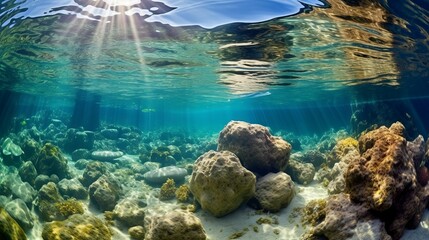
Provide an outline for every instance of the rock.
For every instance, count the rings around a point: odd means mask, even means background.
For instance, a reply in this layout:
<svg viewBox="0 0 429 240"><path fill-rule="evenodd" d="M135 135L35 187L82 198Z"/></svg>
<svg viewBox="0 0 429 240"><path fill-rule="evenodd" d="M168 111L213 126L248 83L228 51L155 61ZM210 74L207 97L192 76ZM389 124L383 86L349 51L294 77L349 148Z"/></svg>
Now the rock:
<svg viewBox="0 0 429 240"><path fill-rule="evenodd" d="M51 182L47 183L49 184L43 185L43 187L39 190L38 197L39 199L38 206L40 213L41 218L45 221L51 221L64 219L60 212L56 205L56 203L58 203L64 201L64 200L61 196L55 183Z"/></svg>
<svg viewBox="0 0 429 240"><path fill-rule="evenodd" d="M77 129L72 128L68 129L66 133L64 146L66 151L68 152L72 152L77 149L87 149L89 150L93 148L94 144L94 132L90 131L80 131Z"/></svg>
<svg viewBox="0 0 429 240"><path fill-rule="evenodd" d="M339 140L333 148L328 156L328 166L330 167L334 166L335 163L340 162L343 157L348 154L349 151L359 151L358 146L359 142L356 139L350 137L343 139Z"/></svg>
<svg viewBox="0 0 429 240"><path fill-rule="evenodd" d="M77 161L81 159L87 159L91 157L91 154L89 150L85 149L75 149L77 150L73 151L71 156L73 161Z"/></svg>
<svg viewBox="0 0 429 240"><path fill-rule="evenodd" d="M96 203L100 210L105 211L109 211L113 210L116 204L120 197L122 189L119 182L112 178L106 175L102 175L102 176L89 186L89 195L91 200Z"/></svg>
<svg viewBox="0 0 429 240"><path fill-rule="evenodd" d="M104 130L100 130L102 131L100 132L102 136L108 139L115 140L117 140L119 136L119 132L118 129L102 129Z"/></svg>
<svg viewBox="0 0 429 240"><path fill-rule="evenodd" d="M67 161L63 156L59 148L50 143L46 143L41 150L35 165L38 173L48 175L55 174L61 179L69 176Z"/></svg>
<svg viewBox="0 0 429 240"><path fill-rule="evenodd" d="M80 170L84 170L89 163L94 161L85 159L80 159L76 161L74 166L78 169Z"/></svg>
<svg viewBox="0 0 429 240"><path fill-rule="evenodd" d="M31 206L33 201L37 194L37 193L33 188L28 182L13 182L10 188L14 197L22 199L28 206Z"/></svg>
<svg viewBox="0 0 429 240"><path fill-rule="evenodd" d="M182 159L181 152L179 148L175 146L171 145L168 146L160 146L156 148L151 151L150 160L150 161L154 162L158 162L163 166L175 166L177 161Z"/></svg>
<svg viewBox="0 0 429 240"><path fill-rule="evenodd" d="M350 163L345 175L346 183L346 192L350 193L350 197L353 201L368 204L372 210L377 211L385 219L386 229L393 239L400 239L406 226L415 227L410 223L415 223L420 221L421 214L421 205L425 203L418 197L421 187L417 182L413 159L409 152L406 139L401 135L405 131L403 125L397 121L389 128L383 126L377 129L362 135L359 139L359 149L361 153L361 157L358 161L354 161Z"/></svg>
<svg viewBox="0 0 429 240"><path fill-rule="evenodd" d="M115 218L123 223L127 226L130 227L140 225L140 226L144 226L144 222L145 214L144 207L148 206L147 205L144 201L137 199L123 199L116 205L113 211L115 215Z"/></svg>
<svg viewBox="0 0 429 240"><path fill-rule="evenodd" d="M82 177L80 180L82 184L86 187L90 186L90 185L100 177L107 172L107 168L104 163L98 162L91 162L87 165L86 166Z"/></svg>
<svg viewBox="0 0 429 240"><path fill-rule="evenodd" d="M242 166L236 155L228 151L217 152L215 151L209 151L198 158L195 163L194 168L189 185L191 191L203 209L218 217L224 216L238 208L244 202L254 196L256 179L255 175Z"/></svg>
<svg viewBox="0 0 429 240"><path fill-rule="evenodd" d="M301 184L306 185L310 184L312 182L315 175L315 170L314 166L310 163L304 163L297 161L293 159L290 159L286 168L285 171L287 173L291 176L292 180Z"/></svg>
<svg viewBox="0 0 429 240"><path fill-rule="evenodd" d="M45 240L72 239L77 240L111 240L112 234L108 226L103 223L103 221L94 216L90 215L84 215L76 214L71 216L67 219L63 221L55 221L51 223L46 224L44 228L43 227L42 238Z"/></svg>
<svg viewBox="0 0 429 240"><path fill-rule="evenodd" d="M309 150L305 152L304 153L300 160L305 163L310 163L316 168L320 168L321 165L326 163L327 161L326 155L317 150Z"/></svg>
<svg viewBox="0 0 429 240"><path fill-rule="evenodd" d="M128 229L128 234L129 234L131 239L136 240L144 240L145 238L145 230L143 226L135 226Z"/></svg>
<svg viewBox="0 0 429 240"><path fill-rule="evenodd" d="M290 176L283 172L277 173L270 173L258 179L256 183L255 198L263 209L269 212L278 212L283 208L287 207L295 195L295 189L294 184Z"/></svg>
<svg viewBox="0 0 429 240"><path fill-rule="evenodd" d="M329 174L329 179L330 181L327 187L328 193L331 194L337 194L345 191L346 185L344 176L347 170L350 163L355 161L359 161L360 155L357 149L355 149L348 151L347 154L342 157L339 162L335 163L334 167L332 169Z"/></svg>
<svg viewBox="0 0 429 240"><path fill-rule="evenodd" d="M31 161L34 164L36 161L40 152L41 147L40 143L36 141L33 139L28 139L24 142L23 147L24 154L22 158L23 159L27 161Z"/></svg>
<svg viewBox="0 0 429 240"><path fill-rule="evenodd" d="M187 170L183 168L181 168L174 166L167 166L169 167L165 167L153 170L148 172L143 175L144 179L149 183L156 184L162 184L167 181L168 178L172 179L176 182L183 182L185 177L186 175L187 177Z"/></svg>
<svg viewBox="0 0 429 240"><path fill-rule="evenodd" d="M134 173L143 174L144 174L150 171L154 170L159 169L159 163L151 162L145 162L144 164L136 163L131 164L130 168L132 169Z"/></svg>
<svg viewBox="0 0 429 240"><path fill-rule="evenodd" d="M218 151L228 150L237 155L244 167L254 172L264 175L270 172L276 172L283 171L286 167L291 151L291 145L279 137L272 136L267 128L258 124L251 124L239 121L231 121L220 133L218 141Z"/></svg>
<svg viewBox="0 0 429 240"><path fill-rule="evenodd" d="M17 157L23 154L25 154L24 153L20 146L16 145L10 138L6 138L3 143L1 147L2 149L2 153L4 156L8 156L11 155Z"/></svg>
<svg viewBox="0 0 429 240"><path fill-rule="evenodd" d="M148 231L146 235L146 239L169 240L173 239L176 240L203 240L208 239L206 235L200 220L192 214L187 212L177 211L172 211L164 215L152 217L151 221L148 227Z"/></svg>
<svg viewBox="0 0 429 240"><path fill-rule="evenodd" d="M407 142L407 147L408 151L414 162L414 165L416 169L420 166L423 160L425 153L425 145L423 136L419 135L411 142Z"/></svg>
<svg viewBox="0 0 429 240"><path fill-rule="evenodd" d="M88 195L87 191L78 179L62 179L58 184L59 191L60 191L62 195L75 198L78 199L87 199Z"/></svg>
<svg viewBox="0 0 429 240"><path fill-rule="evenodd" d="M41 187L46 184L50 182L57 183L58 183L59 179L57 178L59 177L54 174L53 174L50 176L45 175L41 174L42 175L38 175L35 180L35 184L34 185L36 190L40 190Z"/></svg>
<svg viewBox="0 0 429 240"><path fill-rule="evenodd" d="M23 162L21 157L24 153L21 148L21 147L14 143L13 143L12 139L8 138L6 138L1 146L2 151L1 154L2 159L2 163L7 166L13 166L19 168Z"/></svg>
<svg viewBox="0 0 429 240"><path fill-rule="evenodd" d="M119 151L95 151L91 153L91 158L95 160L104 161L112 161L123 156L124 154L123 152Z"/></svg>
<svg viewBox="0 0 429 240"><path fill-rule="evenodd" d="M24 162L24 164L20 167L19 172L20 178L21 176L22 181L27 182L31 185L34 185L35 180L37 176L38 175L35 167L31 161L26 161L28 162Z"/></svg>
<svg viewBox="0 0 429 240"><path fill-rule="evenodd" d="M352 239L385 240L391 239L384 228L384 224L372 214L369 208L364 204L353 203L346 194L331 195L326 201L326 209L323 210L326 214L323 220L307 233L303 239L330 239L341 240Z"/></svg>
<svg viewBox="0 0 429 240"><path fill-rule="evenodd" d="M34 225L34 222L33 217L25 202L20 199L14 199L6 204L5 206L5 210L18 222L20 226L26 230L30 230Z"/></svg>
<svg viewBox="0 0 429 240"><path fill-rule="evenodd" d="M27 238L24 231L23 230L15 220L8 214L6 210L0 207L0 235L1 239L10 240L26 240Z"/></svg>

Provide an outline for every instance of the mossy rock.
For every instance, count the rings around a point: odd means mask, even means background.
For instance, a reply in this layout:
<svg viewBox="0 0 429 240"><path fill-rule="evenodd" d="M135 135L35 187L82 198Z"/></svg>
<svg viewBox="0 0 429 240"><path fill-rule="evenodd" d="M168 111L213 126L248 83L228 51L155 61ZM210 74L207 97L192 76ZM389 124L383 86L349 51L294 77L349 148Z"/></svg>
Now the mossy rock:
<svg viewBox="0 0 429 240"><path fill-rule="evenodd" d="M19 225L4 209L0 207L0 239L5 240L26 240L27 238L24 231L23 230Z"/></svg>
<svg viewBox="0 0 429 240"><path fill-rule="evenodd" d="M55 221L46 225L45 226L42 233L42 238L45 240L73 239L74 240L91 240L95 239L100 240L109 240L113 237L111 231L107 225L101 220L94 216L90 215L84 215L77 214L70 216L67 220L61 221Z"/></svg>
<svg viewBox="0 0 429 240"><path fill-rule="evenodd" d="M173 179L169 179L161 186L159 199L162 200L170 200L174 198L175 196L176 189L175 185L175 181Z"/></svg>
<svg viewBox="0 0 429 240"><path fill-rule="evenodd" d="M55 174L61 179L66 177L69 175L68 170L67 159L63 157L60 149L56 146L50 143L46 143L43 147L40 152L37 160L35 166L37 170L38 174L43 174L48 175Z"/></svg>

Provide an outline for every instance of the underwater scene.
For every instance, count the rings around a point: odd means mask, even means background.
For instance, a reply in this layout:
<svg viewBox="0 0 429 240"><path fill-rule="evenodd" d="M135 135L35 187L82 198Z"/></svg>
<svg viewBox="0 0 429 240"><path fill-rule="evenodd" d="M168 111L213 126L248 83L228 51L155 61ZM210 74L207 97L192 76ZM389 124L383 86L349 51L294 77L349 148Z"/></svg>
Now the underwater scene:
<svg viewBox="0 0 429 240"><path fill-rule="evenodd" d="M266 240L429 239L429 2L425 0L78 0L0 0L0 240L203 240Z"/></svg>

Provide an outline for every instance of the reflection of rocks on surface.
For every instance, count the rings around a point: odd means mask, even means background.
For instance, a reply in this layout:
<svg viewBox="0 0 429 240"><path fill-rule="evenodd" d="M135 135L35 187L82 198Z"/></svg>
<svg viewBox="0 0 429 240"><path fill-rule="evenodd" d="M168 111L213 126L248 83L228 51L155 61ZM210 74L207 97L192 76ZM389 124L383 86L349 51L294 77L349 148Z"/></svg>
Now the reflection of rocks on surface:
<svg viewBox="0 0 429 240"><path fill-rule="evenodd" d="M267 128L258 124L251 124L239 121L230 121L220 133L218 141L218 151L227 150L232 152L237 155L244 167L245 167L251 171L261 174L265 174L271 172L278 172L284 170L288 162L291 150L291 145L280 137L272 136Z"/></svg>
<svg viewBox="0 0 429 240"><path fill-rule="evenodd" d="M189 187L191 191L203 209L218 217L224 216L238 208L241 204L249 199L254 195L256 178L253 174L242 166L238 158L232 153L228 151L217 152L213 151L209 151L198 158L195 163L194 168Z"/></svg>

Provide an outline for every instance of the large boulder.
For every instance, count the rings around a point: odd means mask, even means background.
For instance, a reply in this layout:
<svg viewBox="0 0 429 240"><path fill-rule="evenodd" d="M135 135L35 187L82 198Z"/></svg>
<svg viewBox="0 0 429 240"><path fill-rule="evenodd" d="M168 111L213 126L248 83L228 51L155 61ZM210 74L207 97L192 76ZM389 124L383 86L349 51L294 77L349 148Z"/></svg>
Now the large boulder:
<svg viewBox="0 0 429 240"><path fill-rule="evenodd" d="M278 212L283 208L287 207L295 195L295 189L294 184L290 176L283 172L277 173L270 173L258 179L256 185L255 198L263 209L270 212Z"/></svg>
<svg viewBox="0 0 429 240"><path fill-rule="evenodd" d="M89 187L89 195L91 200L96 203L100 210L105 211L109 211L113 210L116 204L120 197L122 189L119 182L112 177L107 175L103 175L93 183Z"/></svg>
<svg viewBox="0 0 429 240"><path fill-rule="evenodd" d="M244 167L254 172L264 175L270 172L278 172L284 170L290 157L291 145L280 137L276 137L271 135L268 128L258 124L251 124L240 121L230 121L220 133L218 141L218 151L222 151L225 150L230 151L237 155Z"/></svg>
<svg viewBox="0 0 429 240"><path fill-rule="evenodd" d="M0 237L1 239L10 240L26 240L27 238L24 231L23 230L19 225L4 209L0 207Z"/></svg>
<svg viewBox="0 0 429 240"><path fill-rule="evenodd" d="M256 178L254 174L243 167L236 155L228 151L217 152L215 151L209 151L198 158L195 163L189 186L191 191L203 209L218 217L224 216L238 208L241 204L254 196Z"/></svg>
<svg viewBox="0 0 429 240"><path fill-rule="evenodd" d="M38 174L42 174L47 175L55 174L61 179L69 176L67 161L67 159L63 157L62 153L58 147L50 143L46 143L41 150L37 159L35 166Z"/></svg>
<svg viewBox="0 0 429 240"><path fill-rule="evenodd" d="M203 240L207 239L205 232L200 220L195 216L192 213L180 211L172 211L164 215L157 216L153 216L147 229L148 229L145 239L170 240L172 239L177 240Z"/></svg>
<svg viewBox="0 0 429 240"><path fill-rule="evenodd" d="M44 228L43 227L42 238L45 240L72 239L79 240L91 240L95 239L100 240L112 240L112 235L111 231L107 225L101 220L94 216L90 215L84 215L76 214L71 216L67 219L63 221L55 221L51 223L46 224Z"/></svg>
<svg viewBox="0 0 429 240"><path fill-rule="evenodd" d="M416 172L414 166L413 156L407 146L407 142L404 136L405 128L400 122L392 124L390 128L383 126L377 129L362 135L359 139L359 148L361 156L358 160L350 163L345 175L346 185L346 192L350 194L350 198L356 202L368 204L372 210L378 211L381 217L385 222L387 232L391 235L393 239L399 239L402 235L406 226L413 228L417 227L421 217L423 209L427 202L427 194L420 194L422 188L416 178Z"/></svg>

